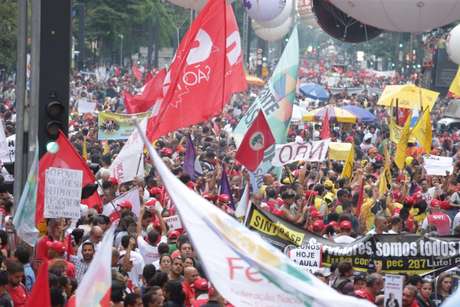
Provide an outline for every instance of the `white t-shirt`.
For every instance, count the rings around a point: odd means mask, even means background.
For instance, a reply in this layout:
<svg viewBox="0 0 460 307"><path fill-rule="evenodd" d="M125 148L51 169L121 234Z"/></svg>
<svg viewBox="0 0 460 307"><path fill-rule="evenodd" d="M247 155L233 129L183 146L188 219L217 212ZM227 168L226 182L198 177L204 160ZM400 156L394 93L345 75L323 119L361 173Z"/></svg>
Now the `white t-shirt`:
<svg viewBox="0 0 460 307"><path fill-rule="evenodd" d="M334 238L334 240L335 243L351 243L355 241L356 239L350 236L346 235L340 235Z"/></svg>
<svg viewBox="0 0 460 307"><path fill-rule="evenodd" d="M147 242L146 242L142 236L138 236L137 240L137 244L139 249L139 251L142 256L144 260L145 264L152 264L157 261L159 260L160 256L158 252L158 244L157 246L153 246ZM166 242L167 242L167 240L166 236L162 236L162 237L159 243Z"/></svg>
<svg viewBox="0 0 460 307"><path fill-rule="evenodd" d="M133 264L133 266L130 272L128 272L128 275L131 280L135 286L140 288L142 285L141 278L143 271L143 269L145 265L144 260L140 253L136 251L131 251L130 254L130 258ZM124 255L127 251L122 251L121 250L120 255Z"/></svg>

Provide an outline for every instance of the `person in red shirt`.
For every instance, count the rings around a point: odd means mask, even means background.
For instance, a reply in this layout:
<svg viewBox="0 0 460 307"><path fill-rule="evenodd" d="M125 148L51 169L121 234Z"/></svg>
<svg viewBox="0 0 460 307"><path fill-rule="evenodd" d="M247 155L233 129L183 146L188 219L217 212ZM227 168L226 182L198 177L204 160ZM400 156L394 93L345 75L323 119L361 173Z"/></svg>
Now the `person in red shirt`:
<svg viewBox="0 0 460 307"><path fill-rule="evenodd" d="M402 307L419 307L419 306L416 299L417 289L415 286L411 285L407 285L404 289L403 291L402 298Z"/></svg>
<svg viewBox="0 0 460 307"><path fill-rule="evenodd" d="M8 275L8 280L7 291L11 298L13 302L15 307L25 306L27 301L28 296L25 287L22 283L24 276L24 270L23 266L19 261L13 260L8 260L6 263Z"/></svg>
<svg viewBox="0 0 460 307"><path fill-rule="evenodd" d="M208 281L206 279L199 277L194 282L194 287L196 295L196 299L193 305L193 307L199 307L204 304L208 303L209 297L208 291L209 291Z"/></svg>
<svg viewBox="0 0 460 307"><path fill-rule="evenodd" d="M59 239L63 231L63 223L62 219L47 219L47 234L38 241L36 245L36 256L35 254L36 259L41 261L48 260L48 251L47 242L51 242Z"/></svg>
<svg viewBox="0 0 460 307"><path fill-rule="evenodd" d="M441 205L441 201L437 199L433 199L430 204L431 208L431 212L425 219L422 224L422 229L428 230L429 226L434 227L440 236L445 236L450 234L451 225L452 223L450 218L447 214L442 211L440 207Z"/></svg>
<svg viewBox="0 0 460 307"><path fill-rule="evenodd" d="M54 241L50 242L51 241L47 242L48 252L49 265L51 268L55 264L59 263L63 263L65 266L65 270L66 276L70 278L74 278L76 277L76 273L75 266L74 264L64 259L64 256L67 248L66 248L65 244L59 241Z"/></svg>
<svg viewBox="0 0 460 307"><path fill-rule="evenodd" d="M379 292L383 289L384 285L384 283L383 276L377 273L372 273L367 277L366 284L366 288L357 290L355 291L355 295L360 298L365 299L371 302L371 303L375 303L376 297Z"/></svg>
<svg viewBox="0 0 460 307"><path fill-rule="evenodd" d="M199 275L197 269L193 267L186 267L184 270L184 280L182 284L183 291L185 295L186 299L185 300L185 306L188 307L192 307L195 301L195 297L196 295L194 285L195 280L199 279Z"/></svg>

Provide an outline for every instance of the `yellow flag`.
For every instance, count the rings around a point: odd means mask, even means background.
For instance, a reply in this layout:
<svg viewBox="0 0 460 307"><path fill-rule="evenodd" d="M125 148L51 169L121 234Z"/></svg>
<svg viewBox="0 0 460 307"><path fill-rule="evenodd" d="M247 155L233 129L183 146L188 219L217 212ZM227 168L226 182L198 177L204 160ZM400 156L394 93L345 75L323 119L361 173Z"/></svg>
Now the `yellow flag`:
<svg viewBox="0 0 460 307"><path fill-rule="evenodd" d="M101 154L106 155L110 153L110 147L108 141L104 141L103 144L103 153Z"/></svg>
<svg viewBox="0 0 460 307"><path fill-rule="evenodd" d="M82 147L82 156L84 160L87 160L88 159L87 146L87 139L88 138L84 137Z"/></svg>
<svg viewBox="0 0 460 307"><path fill-rule="evenodd" d="M384 171L386 179L386 180L388 184L392 182L391 169L391 159L389 154L388 145L388 141L386 140L384 140Z"/></svg>
<svg viewBox="0 0 460 307"><path fill-rule="evenodd" d="M343 168L341 176L343 177L352 178L353 168L354 164L355 154L353 144L348 154L347 160L346 160L344 165Z"/></svg>
<svg viewBox="0 0 460 307"><path fill-rule="evenodd" d="M417 123L413 129L411 135L414 136L425 150L425 152L429 154L431 152L432 136L432 128L429 109L425 110L422 116Z"/></svg>
<svg viewBox="0 0 460 307"><path fill-rule="evenodd" d="M457 72L456 76L451 84L450 89L449 87L449 92L451 92L454 96L459 97L460 97L460 66Z"/></svg>
<svg viewBox="0 0 460 307"><path fill-rule="evenodd" d="M379 177L379 197L382 197L388 190L388 183L386 175L386 170L382 170Z"/></svg>
<svg viewBox="0 0 460 307"><path fill-rule="evenodd" d="M390 137L391 141L395 143L396 144L399 142L402 131L403 128L397 125L396 121L392 118L390 120L389 127Z"/></svg>
<svg viewBox="0 0 460 307"><path fill-rule="evenodd" d="M395 156L395 162L397 166L400 170L404 170L407 146L409 140L410 134L410 125L412 117L412 113L407 119L405 124L402 130L399 142L398 142L396 151Z"/></svg>

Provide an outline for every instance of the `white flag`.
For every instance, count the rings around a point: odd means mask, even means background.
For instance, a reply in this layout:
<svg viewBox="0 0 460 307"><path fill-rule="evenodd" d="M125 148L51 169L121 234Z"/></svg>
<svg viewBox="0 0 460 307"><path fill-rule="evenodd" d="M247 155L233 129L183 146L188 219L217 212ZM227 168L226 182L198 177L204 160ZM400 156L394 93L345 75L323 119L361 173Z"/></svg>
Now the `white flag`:
<svg viewBox="0 0 460 307"><path fill-rule="evenodd" d="M112 272L111 268L112 248L116 224L114 223L106 232L102 241L96 252L90 265L87 271L84 275L76 291L76 306L95 307L108 306L101 302L103 300L108 303L110 302L110 290L112 283Z"/></svg>
<svg viewBox="0 0 460 307"><path fill-rule="evenodd" d="M245 217L249 206L250 197L249 189L250 191L249 183L247 183L244 190L243 194L240 200L237 205L235 212L235 217L239 219L241 219Z"/></svg>
<svg viewBox="0 0 460 307"><path fill-rule="evenodd" d="M250 306L278 307L303 306L312 306L333 307L340 306L369 307L374 305L367 301L340 294L310 274L302 272L282 253L253 232L188 188L177 178L171 173L143 134L143 139L153 160L155 166L162 180L175 204L190 237L204 266L210 280L220 293L232 304L239 307Z"/></svg>
<svg viewBox="0 0 460 307"><path fill-rule="evenodd" d="M113 177L114 177L121 183L132 181L136 177L143 177L144 173L144 165L143 152L144 146L141 138L136 128L132 133L115 159L109 168ZM146 132L145 131L147 123L147 119L144 119L141 123L142 131Z"/></svg>
<svg viewBox="0 0 460 307"><path fill-rule="evenodd" d="M103 215L109 216L110 217L115 211L119 211L118 207L121 203L125 201L129 201L132 205L132 212L138 217L139 217L140 211L140 203L139 190L136 188L134 188L129 191L119 196L110 202L104 205L103 211Z"/></svg>

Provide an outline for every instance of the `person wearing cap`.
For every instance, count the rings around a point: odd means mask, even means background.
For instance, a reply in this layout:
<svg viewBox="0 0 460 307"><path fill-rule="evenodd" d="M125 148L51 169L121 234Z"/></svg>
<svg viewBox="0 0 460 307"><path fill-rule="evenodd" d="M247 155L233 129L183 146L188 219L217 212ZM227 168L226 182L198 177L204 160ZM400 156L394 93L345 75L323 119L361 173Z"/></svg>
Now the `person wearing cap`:
<svg viewBox="0 0 460 307"><path fill-rule="evenodd" d="M347 220L342 220L339 224L339 230L340 230L339 234L335 237L334 236L334 241L337 243L345 243L345 244L354 242L355 240L356 239L351 236L352 229L352 225L351 221Z"/></svg>
<svg viewBox="0 0 460 307"><path fill-rule="evenodd" d="M36 244L35 254L35 258L42 261L44 260L48 260L48 250L47 243L50 241L60 240L64 230L63 224L64 226L64 219L47 219L46 222L47 231L45 236L41 237Z"/></svg>
<svg viewBox="0 0 460 307"><path fill-rule="evenodd" d="M222 210L228 214L230 214L230 215L234 213L234 211L230 206L230 196L227 194L220 194L217 199L217 206Z"/></svg>
<svg viewBox="0 0 460 307"><path fill-rule="evenodd" d="M203 305L204 304L208 303L209 297L209 288L208 281L202 277L198 277L194 282L193 284L195 291L195 302L193 303L193 307L199 307Z"/></svg>
<svg viewBox="0 0 460 307"><path fill-rule="evenodd" d="M435 228L438 235L443 236L448 236L451 232L451 227L452 223L450 217L445 213L441 209L441 201L437 199L433 199L431 202L430 214L425 218L421 226L422 229L426 231L428 228L430 226Z"/></svg>
<svg viewBox="0 0 460 307"><path fill-rule="evenodd" d="M54 264L62 262L65 266L65 272L68 278L75 278L76 276L76 272L75 265L71 262L67 261L64 257L67 249L65 245L65 244L60 241L49 241L47 242L48 252L48 262L50 267Z"/></svg>
<svg viewBox="0 0 460 307"><path fill-rule="evenodd" d="M177 250L177 239L179 238L180 234L181 233L177 230L169 230L167 236L167 242L169 247L170 253L172 253Z"/></svg>

